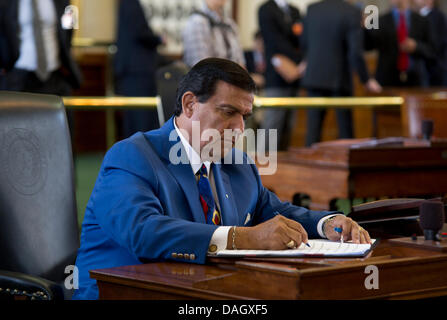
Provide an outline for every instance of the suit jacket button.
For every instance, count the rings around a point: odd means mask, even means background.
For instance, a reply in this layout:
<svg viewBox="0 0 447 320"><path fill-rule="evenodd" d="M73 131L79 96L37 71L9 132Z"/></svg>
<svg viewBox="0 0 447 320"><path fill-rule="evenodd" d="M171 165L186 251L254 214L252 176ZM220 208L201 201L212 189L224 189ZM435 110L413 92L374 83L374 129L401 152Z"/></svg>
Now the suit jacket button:
<svg viewBox="0 0 447 320"><path fill-rule="evenodd" d="M191 260L195 260L196 257L195 254L191 253L193 254L190 254L190 258Z"/></svg>
<svg viewBox="0 0 447 320"><path fill-rule="evenodd" d="M176 259L178 257L177 253L173 253L171 254L172 258Z"/></svg>
<svg viewBox="0 0 447 320"><path fill-rule="evenodd" d="M216 252L217 250L217 246L213 244L209 246L209 251L212 252Z"/></svg>
<svg viewBox="0 0 447 320"><path fill-rule="evenodd" d="M190 257L188 253L185 253L184 256L185 259L188 260L189 260Z"/></svg>
<svg viewBox="0 0 447 320"><path fill-rule="evenodd" d="M178 253L177 255L179 259L183 259L183 254L182 253Z"/></svg>

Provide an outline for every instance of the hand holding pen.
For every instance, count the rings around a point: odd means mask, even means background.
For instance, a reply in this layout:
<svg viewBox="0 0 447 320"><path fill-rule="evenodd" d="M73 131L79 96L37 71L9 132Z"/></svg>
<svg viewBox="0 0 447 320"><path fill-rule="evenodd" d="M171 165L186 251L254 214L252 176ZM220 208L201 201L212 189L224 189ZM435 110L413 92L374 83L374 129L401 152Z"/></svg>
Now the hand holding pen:
<svg viewBox="0 0 447 320"><path fill-rule="evenodd" d="M328 219L324 226L324 232L326 236L329 240L342 242L351 240L355 243L372 243L368 232L351 219L341 214L332 217Z"/></svg>
<svg viewBox="0 0 447 320"><path fill-rule="evenodd" d="M338 227L335 227L334 230L335 232L340 233L340 241L343 245L344 240L343 242L343 237L342 232L343 234L343 229Z"/></svg>

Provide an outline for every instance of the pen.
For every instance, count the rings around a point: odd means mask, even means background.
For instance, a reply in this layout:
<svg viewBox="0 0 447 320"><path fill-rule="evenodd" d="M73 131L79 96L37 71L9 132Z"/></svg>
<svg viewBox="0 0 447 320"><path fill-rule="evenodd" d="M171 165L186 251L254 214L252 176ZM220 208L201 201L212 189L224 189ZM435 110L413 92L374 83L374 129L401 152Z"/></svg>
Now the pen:
<svg viewBox="0 0 447 320"><path fill-rule="evenodd" d="M335 227L334 230L335 231L338 233L340 233L340 242L343 243L343 235L341 234L343 230L341 229L343 228Z"/></svg>

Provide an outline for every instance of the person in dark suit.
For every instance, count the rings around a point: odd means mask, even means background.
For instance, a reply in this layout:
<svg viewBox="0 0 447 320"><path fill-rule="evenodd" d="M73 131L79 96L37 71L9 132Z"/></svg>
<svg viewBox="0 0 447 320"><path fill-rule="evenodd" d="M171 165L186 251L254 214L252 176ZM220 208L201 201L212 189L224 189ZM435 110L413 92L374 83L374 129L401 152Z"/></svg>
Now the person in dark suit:
<svg viewBox="0 0 447 320"><path fill-rule="evenodd" d="M363 56L363 32L361 26L361 20L362 16L360 10L356 7L343 0L325 0L309 6L304 22L302 42L307 67L301 85L306 88L309 97L320 97L351 96L353 89L352 73L356 70L360 79L368 89L377 92L381 89L377 82L369 76ZM321 129L326 110L320 109L308 109L307 114L307 126L306 147L320 141L321 135ZM336 109L336 114L340 139L353 138L352 114L350 109Z"/></svg>
<svg viewBox="0 0 447 320"><path fill-rule="evenodd" d="M277 72L274 65L275 61L273 57L278 54L284 55L297 64L301 63L302 57L300 49L301 21L301 16L299 10L295 7L289 4L284 0L269 0L260 6L258 13L259 26L264 42L266 63L265 84L265 96L270 97L291 97L298 96L299 80L289 83ZM268 142L270 138L268 134L270 129L277 129L278 150L284 150L288 147L295 118L295 112L291 110L271 109L264 111L264 118L260 127L266 130L267 144L266 149L270 149Z"/></svg>
<svg viewBox="0 0 447 320"><path fill-rule="evenodd" d="M19 55L19 41L17 28L18 26L17 22L13 19L17 16L17 7L12 1L1 0L0 3L0 75L12 69ZM0 85L0 89L2 88Z"/></svg>
<svg viewBox="0 0 447 320"><path fill-rule="evenodd" d="M117 50L114 60L115 93L119 95L128 96L157 96L156 79L156 72L159 59L157 51L157 47L163 43L163 38L155 34L149 25L145 12L145 2L137 0L121 0L119 4L117 38L116 42ZM132 110L124 112L122 133L124 137L128 137L138 131L146 131L160 127L156 110Z"/></svg>
<svg viewBox="0 0 447 320"><path fill-rule="evenodd" d="M436 58L432 60L427 61L428 81L430 86L447 86L447 19L444 13L439 8L435 0L415 0L415 3L421 15L427 18L430 28L430 32L433 38L433 43L435 50Z"/></svg>
<svg viewBox="0 0 447 320"><path fill-rule="evenodd" d="M327 238L331 240L351 239L356 243L367 243L371 241L368 232L351 219L341 214L324 211L313 211L280 201L275 194L264 187L254 162L243 152L234 148L235 140L228 144L210 138L210 131L225 132L244 131L244 119L252 113L255 85L247 71L238 64L229 60L217 58L210 58L199 61L180 82L177 93L175 114L160 129L137 134L114 145L106 155L85 213L81 237L81 244L76 261L79 272L79 286L74 295L74 299L98 299L98 288L95 280L89 277L89 270L100 269L159 261L170 261L202 264L206 263L208 254L212 255L221 250L247 249L280 250L294 247L307 242L308 238ZM334 227L343 228L342 234L335 231ZM214 145L211 159L209 145Z"/></svg>
<svg viewBox="0 0 447 320"><path fill-rule="evenodd" d="M378 82L383 86L427 86L426 71L425 66L426 62L435 59L433 41L430 31L429 25L426 19L410 9L410 4L409 0L392 0L392 10L379 18L379 29L375 29L367 30L365 44L367 49L377 49L379 54L378 63L375 76Z"/></svg>
<svg viewBox="0 0 447 320"><path fill-rule="evenodd" d="M1 57L1 68L3 68L2 83L2 89L7 90L63 95L70 95L72 88L78 88L81 81L81 74L70 52L71 46L72 29L64 29L61 23L66 7L71 3L67 0L0 0L1 15L0 22L2 26L0 30Z"/></svg>

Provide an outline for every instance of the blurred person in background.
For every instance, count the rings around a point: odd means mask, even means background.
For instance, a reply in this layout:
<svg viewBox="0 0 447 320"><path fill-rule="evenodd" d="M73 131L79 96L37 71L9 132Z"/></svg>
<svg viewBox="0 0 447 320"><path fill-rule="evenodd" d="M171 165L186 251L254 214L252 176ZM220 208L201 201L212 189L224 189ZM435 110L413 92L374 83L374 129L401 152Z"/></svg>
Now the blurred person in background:
<svg viewBox="0 0 447 320"><path fill-rule="evenodd" d="M205 0L199 10L192 12L186 23L182 34L184 51L183 59L186 65L190 67L194 66L197 62L209 57L223 58L235 62L244 67L245 67L244 53L239 41L239 32L235 21L229 17L225 15L224 8L227 0Z"/></svg>
<svg viewBox="0 0 447 320"><path fill-rule="evenodd" d="M428 82L430 86L447 86L447 19L443 12L438 7L437 1L433 0L414 0L416 8L421 15L427 18L430 27L430 31L433 38L433 43L436 55L435 59L427 61Z"/></svg>
<svg viewBox="0 0 447 320"><path fill-rule="evenodd" d="M426 76L426 62L435 59L433 40L430 32L430 28L426 18L411 10L410 5L410 0L391 0L392 7L390 11L379 18L379 29L366 30L366 39L365 43L367 50L377 49L379 54L375 78L382 86L409 87L415 86L424 87L428 86L428 80Z"/></svg>
<svg viewBox="0 0 447 320"><path fill-rule="evenodd" d="M150 12L150 1L144 0L120 0L118 13L117 50L114 60L115 93L119 95L139 97L146 96L157 96L156 79L156 73L159 57L157 50L157 46L164 44L164 39L153 32L149 24ZM145 132L159 127L159 123L157 111L155 110L134 110L124 111L123 116L123 125L122 132L124 139L139 131Z"/></svg>
<svg viewBox="0 0 447 320"><path fill-rule="evenodd" d="M301 85L306 88L309 97L340 97L353 95L353 80L352 73L356 71L361 81L367 89L373 92L381 92L381 87L377 81L369 76L363 54L363 46L362 13L358 8L344 0L325 0L309 5L304 22L302 44L307 66ZM321 140L321 131L326 109L320 108L315 108L307 110L307 124L306 147ZM352 113L350 109L340 109L335 110L338 125L339 139L353 138L353 132Z"/></svg>
<svg viewBox="0 0 447 320"><path fill-rule="evenodd" d="M70 95L73 88L79 88L81 81L81 74L70 52L71 48L72 29L63 26L62 22L66 14L65 10L71 2L64 0L0 0L0 53L0 67L1 89L6 90L59 95L64 96Z"/></svg>
<svg viewBox="0 0 447 320"><path fill-rule="evenodd" d="M13 68L19 54L19 39L17 35L17 24L14 20L14 16L17 15L17 6L13 2L4 0L0 0L0 81L4 81L4 74ZM4 86L3 82L0 82L0 91Z"/></svg>
<svg viewBox="0 0 447 320"><path fill-rule="evenodd" d="M269 0L261 5L258 12L259 27L264 41L266 63L265 84L265 96L270 97L293 97L298 96L299 80L291 81L284 79L277 69L278 64L281 64L277 58L279 54L284 57L294 65L299 65L302 59L302 54L300 50L300 38L302 31L301 16L299 10L284 0ZM269 130L276 129L277 131L278 150L285 150L288 148L296 115L295 110L277 109L268 109L264 111L264 118L261 125L261 129L266 129L266 150L272 149L268 142L270 141Z"/></svg>

